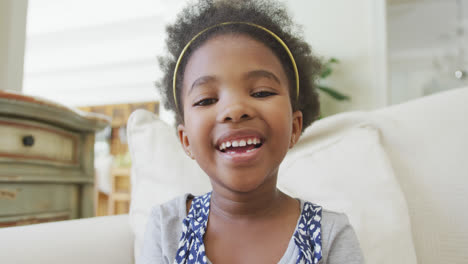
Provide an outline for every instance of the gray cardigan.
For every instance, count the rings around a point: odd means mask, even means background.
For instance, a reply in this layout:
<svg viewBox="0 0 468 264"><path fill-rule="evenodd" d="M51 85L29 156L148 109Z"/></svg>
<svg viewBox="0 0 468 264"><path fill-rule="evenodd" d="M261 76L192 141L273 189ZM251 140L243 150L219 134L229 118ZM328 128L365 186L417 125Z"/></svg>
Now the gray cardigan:
<svg viewBox="0 0 468 264"><path fill-rule="evenodd" d="M141 253L137 258L136 264L172 264L174 261L179 242L182 232L182 222L186 215L186 201L189 194L185 194L164 204L155 206L151 212L146 229L143 247ZM336 264L340 263L353 264L360 264L364 262L360 246L354 231L350 224L346 215L326 210L322 210L321 230L322 232L322 260L320 263ZM292 238L287 249L280 261L279 264L295 264L299 251ZM301 207L302 209L305 201L301 200Z"/></svg>

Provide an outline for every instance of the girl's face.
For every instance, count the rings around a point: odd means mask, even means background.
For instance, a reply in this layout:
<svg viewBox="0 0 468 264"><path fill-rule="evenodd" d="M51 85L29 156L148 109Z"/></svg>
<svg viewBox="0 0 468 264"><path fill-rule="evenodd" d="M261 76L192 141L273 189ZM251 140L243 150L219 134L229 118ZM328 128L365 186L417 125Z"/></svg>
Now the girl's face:
<svg viewBox="0 0 468 264"><path fill-rule="evenodd" d="M178 127L179 137L186 153L197 161L200 166L209 176L214 188L226 188L231 191L242 192L253 191L268 182L276 182L279 165L290 147L292 147L299 137L302 129L302 115L300 111L292 112L287 77L279 60L270 49L260 42L244 35L236 34L228 34L215 37L207 41L193 53L185 68L182 95L184 118L184 124Z"/></svg>

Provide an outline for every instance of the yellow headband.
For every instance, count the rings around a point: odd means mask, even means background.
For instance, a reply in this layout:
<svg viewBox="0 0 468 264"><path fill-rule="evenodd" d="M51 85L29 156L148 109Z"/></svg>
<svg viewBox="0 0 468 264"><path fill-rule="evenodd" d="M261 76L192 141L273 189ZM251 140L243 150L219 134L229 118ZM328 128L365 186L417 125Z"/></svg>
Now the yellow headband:
<svg viewBox="0 0 468 264"><path fill-rule="evenodd" d="M173 94L175 102L176 109L179 110L177 99L176 90L176 82L177 72L181 61L186 51L191 44L201 35L205 32L213 28L226 25L239 24L243 24L252 26L263 30L268 33L276 39L284 48L288 54L291 60L293 67L295 75L296 81L296 101L299 97L299 76L297 66L293 55L289 49L284 41L274 33L266 28L262 26L253 23L247 22L223 22L206 28L194 36L186 45L183 49L176 63L173 76Z"/></svg>

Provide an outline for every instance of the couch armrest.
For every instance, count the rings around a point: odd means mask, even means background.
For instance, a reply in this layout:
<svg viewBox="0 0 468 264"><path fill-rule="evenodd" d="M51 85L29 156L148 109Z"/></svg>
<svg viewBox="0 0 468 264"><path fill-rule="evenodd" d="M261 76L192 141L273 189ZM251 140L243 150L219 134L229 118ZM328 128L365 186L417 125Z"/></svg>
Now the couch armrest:
<svg viewBox="0 0 468 264"><path fill-rule="evenodd" d="M50 264L59 263L70 263L103 264L108 263L116 264L120 263L125 264L133 263L133 242L134 238L128 223L128 215L121 215L117 216L108 216L33 225L0 229L0 263L13 263L17 264L30 263L46 263Z"/></svg>

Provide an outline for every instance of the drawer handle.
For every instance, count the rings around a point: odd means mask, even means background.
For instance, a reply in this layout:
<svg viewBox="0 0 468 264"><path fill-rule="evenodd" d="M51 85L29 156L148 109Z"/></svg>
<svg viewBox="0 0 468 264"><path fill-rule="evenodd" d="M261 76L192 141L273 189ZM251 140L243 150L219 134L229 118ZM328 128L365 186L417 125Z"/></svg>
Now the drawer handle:
<svg viewBox="0 0 468 264"><path fill-rule="evenodd" d="M31 147L33 146L35 141L33 136L31 135L26 135L28 136L24 136L22 140L24 146L27 147Z"/></svg>

